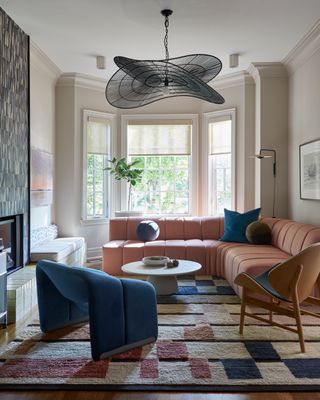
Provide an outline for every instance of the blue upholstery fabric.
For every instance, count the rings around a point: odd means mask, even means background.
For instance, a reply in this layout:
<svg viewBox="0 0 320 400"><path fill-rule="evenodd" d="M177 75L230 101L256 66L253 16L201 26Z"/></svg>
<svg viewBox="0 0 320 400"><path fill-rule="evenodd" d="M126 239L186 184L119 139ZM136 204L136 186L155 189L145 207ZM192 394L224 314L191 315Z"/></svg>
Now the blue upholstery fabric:
<svg viewBox="0 0 320 400"><path fill-rule="evenodd" d="M120 279L110 276L104 272L86 268L69 267L52 261L43 260L38 262L36 270L39 314L41 330L45 332L81 322L89 321L92 358L98 361L104 353L121 351L121 346L135 347L137 342L146 341L150 342L156 340L158 332L156 301L156 296L154 288L150 283L136 280Z"/></svg>
<svg viewBox="0 0 320 400"><path fill-rule="evenodd" d="M146 221L142 221L138 224L136 232L138 240L146 242L147 241L152 241L157 239L160 233L160 229L158 225L155 221L149 220L144 220Z"/></svg>
<svg viewBox="0 0 320 400"><path fill-rule="evenodd" d="M221 241L232 242L248 243L248 240L246 236L246 229L249 224L257 220L259 216L261 208L256 208L258 209L251 210L247 212L242 214L235 211L224 209L224 215L225 213L224 222L224 234L220 239Z"/></svg>

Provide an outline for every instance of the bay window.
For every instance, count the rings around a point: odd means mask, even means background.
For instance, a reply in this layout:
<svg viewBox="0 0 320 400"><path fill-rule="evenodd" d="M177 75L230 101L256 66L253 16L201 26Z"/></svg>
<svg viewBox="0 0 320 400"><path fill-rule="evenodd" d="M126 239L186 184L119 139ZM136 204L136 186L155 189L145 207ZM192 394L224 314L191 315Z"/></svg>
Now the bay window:
<svg viewBox="0 0 320 400"><path fill-rule="evenodd" d="M171 119L163 119L156 117L146 119L137 117L133 119L129 117L125 122L125 131L126 153L131 161L138 160L137 168L144 169L142 180L133 187L132 191L130 209L136 211L154 214L176 214L186 215L191 214L196 202L193 189L197 183L195 173L196 169L196 137L197 131L196 116L190 119L179 119L175 116Z"/></svg>

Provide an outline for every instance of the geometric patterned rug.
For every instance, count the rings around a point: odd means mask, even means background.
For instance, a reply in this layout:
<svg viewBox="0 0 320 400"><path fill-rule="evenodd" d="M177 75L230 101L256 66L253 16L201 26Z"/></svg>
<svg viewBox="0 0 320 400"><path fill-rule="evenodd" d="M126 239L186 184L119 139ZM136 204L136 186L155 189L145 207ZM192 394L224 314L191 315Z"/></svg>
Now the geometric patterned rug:
<svg viewBox="0 0 320 400"><path fill-rule="evenodd" d="M297 391L320 390L320 327L318 319L303 315L303 321L307 352L301 353L296 334L246 317L246 325L242 336L238 333L239 326L240 300L225 280L210 276L185 276L179 279L179 292L175 295L158 297L159 336L157 342L133 350L95 363L91 358L88 325L81 325L65 328L46 334L40 331L38 321L34 321L0 352L0 389L20 389L123 390L218 391ZM293 320L285 316L275 315L273 320L289 325L293 325ZM251 306L251 311L257 309Z"/></svg>

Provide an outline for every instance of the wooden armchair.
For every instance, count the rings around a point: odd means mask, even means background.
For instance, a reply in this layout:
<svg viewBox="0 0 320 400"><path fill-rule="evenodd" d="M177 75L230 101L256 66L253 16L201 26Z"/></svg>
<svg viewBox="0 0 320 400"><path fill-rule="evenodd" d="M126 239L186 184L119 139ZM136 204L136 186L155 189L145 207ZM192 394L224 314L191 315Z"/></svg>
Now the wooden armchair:
<svg viewBox="0 0 320 400"><path fill-rule="evenodd" d="M313 304L320 305L320 299L310 295L316 283L320 289L320 243L316 243L305 249L300 253L277 265L257 277L253 277L246 273L240 273L235 279L235 283L243 287L241 308L240 325L240 334L243 334L244 322L245 316L249 316L258 320L266 322L272 325L280 327L298 334L301 350L301 352L305 352L305 348L303 332L301 320L301 314L309 315L320 318L320 314L309 311L300 307L302 302ZM296 321L297 329L292 328L273 321L273 312L285 315L294 318ZM253 313L246 312L246 305L251 304L269 310L269 320ZM260 299L266 297L266 300ZM259 298L255 297L257 294Z"/></svg>

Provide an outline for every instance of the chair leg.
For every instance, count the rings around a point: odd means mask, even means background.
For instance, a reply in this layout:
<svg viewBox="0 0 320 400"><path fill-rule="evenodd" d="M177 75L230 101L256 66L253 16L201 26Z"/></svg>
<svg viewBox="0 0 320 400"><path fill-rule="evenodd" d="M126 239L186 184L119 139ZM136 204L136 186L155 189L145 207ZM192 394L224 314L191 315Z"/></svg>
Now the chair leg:
<svg viewBox="0 0 320 400"><path fill-rule="evenodd" d="M269 312L269 321L272 322L273 320L273 313L271 309ZM271 305L273 305L274 301L273 302L273 298L271 298Z"/></svg>
<svg viewBox="0 0 320 400"><path fill-rule="evenodd" d="M306 352L305 347L303 331L303 327L302 326L300 308L299 303L297 298L295 294L293 297L293 303L294 311L296 322L298 333L301 350L302 354Z"/></svg>
<svg viewBox="0 0 320 400"><path fill-rule="evenodd" d="M244 323L245 316L246 302L246 288L243 288L242 296L241 307L240 322L239 333L241 334L243 333Z"/></svg>

